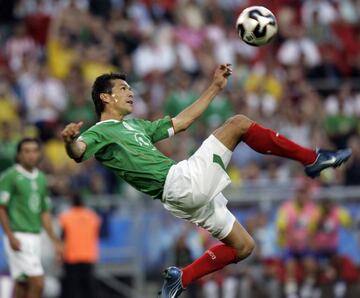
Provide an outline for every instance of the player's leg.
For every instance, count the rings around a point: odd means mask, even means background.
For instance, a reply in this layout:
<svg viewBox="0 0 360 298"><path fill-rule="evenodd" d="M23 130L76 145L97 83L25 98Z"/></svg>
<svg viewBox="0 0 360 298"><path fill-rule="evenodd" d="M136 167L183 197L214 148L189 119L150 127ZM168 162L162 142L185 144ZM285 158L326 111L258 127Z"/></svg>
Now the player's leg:
<svg viewBox="0 0 360 298"><path fill-rule="evenodd" d="M27 298L28 284L26 281L17 281L15 282L14 293L14 298Z"/></svg>
<svg viewBox="0 0 360 298"><path fill-rule="evenodd" d="M291 297L295 295L297 295L298 290L298 286L296 276L297 261L296 259L291 257L287 257L285 261L285 274L284 291L284 295L287 297Z"/></svg>
<svg viewBox="0 0 360 298"><path fill-rule="evenodd" d="M42 276L32 276L28 278L28 283L29 285L27 298L41 298L44 286L44 277Z"/></svg>
<svg viewBox="0 0 360 298"><path fill-rule="evenodd" d="M164 271L164 276L165 280L162 289L159 293L159 297L164 298L174 298L179 296L184 289L192 282L206 275L219 270L232 263L236 263L250 255L254 247L254 241L247 232L236 219L234 215L228 210L226 198L220 193L210 200L203 206L197 209L183 212L184 218L207 230L212 236L223 242L214 246L207 250L203 255L187 266L181 269L174 267L170 267ZM177 216L182 217L171 206L167 206L167 209ZM218 172L218 178L220 179L221 174Z"/></svg>
<svg viewBox="0 0 360 298"><path fill-rule="evenodd" d="M349 158L351 154L351 150L349 149L334 151L321 150L317 151L303 147L295 143L271 129L265 128L243 115L237 115L232 117L212 134L225 145L229 149L233 151L238 144L242 141L254 150L263 154L270 154L295 160L301 163L305 166L305 170L308 175L312 177L319 175L320 171L326 168L339 166Z"/></svg>
<svg viewBox="0 0 360 298"><path fill-rule="evenodd" d="M316 274L317 270L317 263L314 257L310 255L306 255L302 261L304 270L305 272L304 280L301 288L300 293L302 297L309 297L312 293L316 284L317 280Z"/></svg>
<svg viewBox="0 0 360 298"><path fill-rule="evenodd" d="M199 258L189 265L182 269L182 286L185 288L192 282L206 275L219 270L232 263L236 263L244 259L250 255L255 245L253 239L237 220L236 220L230 233L225 238L221 240L224 243L216 245L208 250Z"/></svg>
<svg viewBox="0 0 360 298"><path fill-rule="evenodd" d="M176 298L187 288L190 283L201 278L202 277L219 270L230 264L239 262L249 256L254 248L254 241L251 237L236 219L229 234L225 238L221 240L223 243L214 246L207 250L203 255L187 266L181 269L174 267L170 267L164 271L164 275L165 281L158 297L163 298Z"/></svg>

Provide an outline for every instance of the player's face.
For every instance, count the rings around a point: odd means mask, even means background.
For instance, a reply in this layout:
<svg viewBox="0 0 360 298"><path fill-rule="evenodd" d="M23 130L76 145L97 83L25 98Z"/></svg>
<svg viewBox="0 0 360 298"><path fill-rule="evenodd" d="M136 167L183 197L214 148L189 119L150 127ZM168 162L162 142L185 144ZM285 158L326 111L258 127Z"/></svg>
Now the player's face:
<svg viewBox="0 0 360 298"><path fill-rule="evenodd" d="M17 155L18 161L21 165L27 169L33 169L38 163L40 159L40 150L39 145L35 142L29 142L22 144L22 145L21 149Z"/></svg>
<svg viewBox="0 0 360 298"><path fill-rule="evenodd" d="M298 188L296 195L297 200L300 205L302 205L306 203L309 199L309 192L307 188L303 188L303 187L299 189Z"/></svg>
<svg viewBox="0 0 360 298"><path fill-rule="evenodd" d="M126 115L132 112L133 111L134 95L132 89L127 82L123 80L118 79L113 81L113 85L111 97L112 97L112 107L118 111L121 115Z"/></svg>

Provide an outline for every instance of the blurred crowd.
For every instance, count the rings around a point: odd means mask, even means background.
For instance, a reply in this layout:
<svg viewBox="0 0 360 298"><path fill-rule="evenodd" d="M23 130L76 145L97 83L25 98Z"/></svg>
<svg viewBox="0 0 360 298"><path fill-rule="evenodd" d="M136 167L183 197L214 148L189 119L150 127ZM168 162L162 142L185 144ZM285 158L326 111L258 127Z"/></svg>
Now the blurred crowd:
<svg viewBox="0 0 360 298"><path fill-rule="evenodd" d="M186 159L210 133L231 115L240 113L271 127L304 146L334 148L353 147L355 157L340 171L327 173L324 178L327 183L351 185L360 184L360 29L360 0L286 0L268 1L224 0L156 0L19 0L3 2L0 17L0 140L0 172L13 163L15 144L21 135L37 135L43 140L45 156L41 167L49 174L52 196L65 196L74 185L83 193L119 193L122 189L122 182L92 160L79 166L67 158L59 133L64 125L72 121L84 121L86 129L97 121L90 96L91 85L96 76L105 72L125 72L135 92L135 107L133 116L155 119L166 114L173 116L195 100L210 81L216 63L231 63L234 71L227 88L212 104L198 123L172 140L162 142L158 146L165 154L177 160ZM286 182L298 172L295 163L259 155L244 146L235 152L229 171L235 185ZM273 11L278 19L279 32L275 41L270 45L258 48L248 46L240 40L234 27L237 15L244 7L260 3Z"/></svg>

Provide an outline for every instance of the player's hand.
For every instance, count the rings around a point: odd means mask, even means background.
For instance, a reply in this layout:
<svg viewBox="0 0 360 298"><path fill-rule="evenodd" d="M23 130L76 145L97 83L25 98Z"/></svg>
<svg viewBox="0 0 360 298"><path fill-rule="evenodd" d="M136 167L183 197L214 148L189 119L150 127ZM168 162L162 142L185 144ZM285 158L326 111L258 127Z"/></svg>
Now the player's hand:
<svg viewBox="0 0 360 298"><path fill-rule="evenodd" d="M21 243L20 242L15 236L11 236L10 238L9 236L9 243L11 247L14 251L20 251L21 247Z"/></svg>
<svg viewBox="0 0 360 298"><path fill-rule="evenodd" d="M213 84L221 90L226 86L228 77L232 74L232 71L231 64L221 64L216 68L213 80Z"/></svg>
<svg viewBox="0 0 360 298"><path fill-rule="evenodd" d="M75 123L71 123L66 126L63 130L61 134L63 138L66 143L70 143L72 142L79 136L80 132L80 128L81 128L83 124L82 120L81 122Z"/></svg>
<svg viewBox="0 0 360 298"><path fill-rule="evenodd" d="M55 251L55 258L56 262L61 263L63 259L64 247L62 242L60 241L54 241L53 243Z"/></svg>

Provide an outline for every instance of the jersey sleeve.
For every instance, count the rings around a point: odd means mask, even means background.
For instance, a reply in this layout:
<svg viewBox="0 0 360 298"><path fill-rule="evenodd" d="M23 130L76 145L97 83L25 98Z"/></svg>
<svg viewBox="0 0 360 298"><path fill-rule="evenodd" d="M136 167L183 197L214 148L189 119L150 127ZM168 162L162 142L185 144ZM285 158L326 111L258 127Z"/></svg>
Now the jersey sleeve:
<svg viewBox="0 0 360 298"><path fill-rule="evenodd" d="M170 137L174 135L174 130L172 122L170 116L166 116L166 117L153 121L142 120L141 123L146 132L149 136L152 142L154 143L159 141Z"/></svg>
<svg viewBox="0 0 360 298"><path fill-rule="evenodd" d="M0 205L5 206L7 206L10 200L11 192L12 192L13 184L12 182L13 180L10 174L11 173L5 172L0 177Z"/></svg>
<svg viewBox="0 0 360 298"><path fill-rule="evenodd" d="M102 146L101 139L101 137L99 133L93 130L88 130L84 132L79 136L78 141L83 141L86 145L86 149L82 157L75 161L84 161L92 157L98 151L99 151Z"/></svg>

